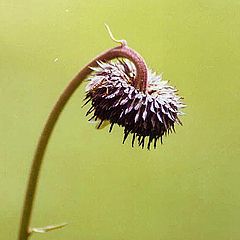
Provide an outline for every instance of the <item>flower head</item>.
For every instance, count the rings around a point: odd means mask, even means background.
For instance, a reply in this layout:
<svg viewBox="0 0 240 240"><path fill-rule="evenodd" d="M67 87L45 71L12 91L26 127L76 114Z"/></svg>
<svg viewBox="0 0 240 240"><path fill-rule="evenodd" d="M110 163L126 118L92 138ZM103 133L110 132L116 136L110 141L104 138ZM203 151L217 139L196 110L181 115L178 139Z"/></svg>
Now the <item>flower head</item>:
<svg viewBox="0 0 240 240"><path fill-rule="evenodd" d="M168 81L163 80L161 74L160 76L148 69L147 85L144 92L134 86L134 80L136 76L136 68L128 59L118 59L115 61L103 62L99 60L97 68L92 68L93 72L89 78L89 82L86 88L86 103L91 102L91 106L86 115L93 114L90 120L100 120L99 128L104 121L109 121L111 125L109 131L111 132L113 125L117 124L124 127L124 135L123 144L130 133L132 136L132 147L137 140L139 146L143 148L147 139L147 148L150 149L152 142L155 149L158 140L162 141L162 137L170 132L174 131L174 123L181 124L178 116L182 114L181 110L184 106L181 99L176 93L177 90L168 84Z"/></svg>

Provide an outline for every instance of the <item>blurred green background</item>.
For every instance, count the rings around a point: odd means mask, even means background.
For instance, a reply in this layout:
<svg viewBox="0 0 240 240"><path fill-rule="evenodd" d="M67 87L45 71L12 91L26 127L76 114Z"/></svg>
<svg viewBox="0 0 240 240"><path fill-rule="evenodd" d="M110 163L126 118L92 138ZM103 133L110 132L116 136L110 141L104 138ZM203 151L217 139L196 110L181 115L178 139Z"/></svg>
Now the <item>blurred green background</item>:
<svg viewBox="0 0 240 240"><path fill-rule="evenodd" d="M85 116L86 109L81 109L82 99L84 95L84 86L80 87L67 106L55 130L44 161L32 222L35 227L64 222L70 223L66 228L43 235L34 235L31 239L109 240L240 240L240 234L240 160L239 132L240 74L240 0L174 0L123 1L97 0L82 1L72 0L32 1L2 0L0 4L0 132L1 136L0 153L0 239L16 239L26 182L36 142L48 114L58 96L73 76L93 57L106 49L114 46L104 28L104 22L109 24L116 38L125 38L129 45L142 54L150 67L160 73L180 90L188 106L182 119L184 127L177 127L177 133L164 139L164 144L154 151L131 148L130 141L122 145L122 129L116 127L111 135L106 129L97 132Z"/></svg>

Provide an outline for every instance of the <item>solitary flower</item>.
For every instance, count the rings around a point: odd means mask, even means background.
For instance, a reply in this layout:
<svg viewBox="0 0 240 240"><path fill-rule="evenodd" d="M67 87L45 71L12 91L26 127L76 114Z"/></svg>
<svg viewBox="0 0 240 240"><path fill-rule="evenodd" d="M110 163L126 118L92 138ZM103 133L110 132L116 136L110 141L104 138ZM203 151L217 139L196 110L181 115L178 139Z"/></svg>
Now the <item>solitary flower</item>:
<svg viewBox="0 0 240 240"><path fill-rule="evenodd" d="M109 132L115 123L124 127L124 143L130 133L132 136L132 146L134 146L134 142L138 142L138 145L144 148L145 140L148 141L147 148L150 149L152 142L155 149L158 140L160 139L162 144L162 137L170 132L174 131L174 123L181 124L179 116L184 105L181 101L181 97L177 96L175 89L155 73L148 69L144 60L135 50L128 47L126 40L116 40L113 36L108 26L105 25L112 40L122 45L107 50L94 58L84 67L80 71L69 83L60 96L51 111L40 136L34 155L26 193L18 236L18 240L26 240L34 233L41 232L45 232L63 227L66 224L55 225L38 228L30 227L33 204L42 163L49 140L59 117L69 99L84 80L90 73L89 82L86 88L85 104L91 101L91 108L88 110L87 115L92 114L91 120L100 120L98 127L104 126L107 121L111 124Z"/></svg>
<svg viewBox="0 0 240 240"><path fill-rule="evenodd" d="M86 115L93 114L89 120L100 120L99 127L106 121L110 121L110 133L114 124L124 127L124 133L123 144L130 133L132 136L132 147L136 140L143 149L147 138L147 147L149 150L152 142L155 149L157 142L160 138L161 144L163 135L167 135L174 130L174 123L181 124L179 117L182 114L181 109L185 105L181 102L182 98L176 94L177 90L168 84L168 81L163 80L161 75L156 75L156 73L148 69L147 83L145 91L140 90L134 86L134 80L136 76L136 69L132 62L126 59L117 59L117 60L108 62L98 61L98 67L92 68L93 72L89 78L89 82L86 88L86 104L91 101L91 106Z"/></svg>

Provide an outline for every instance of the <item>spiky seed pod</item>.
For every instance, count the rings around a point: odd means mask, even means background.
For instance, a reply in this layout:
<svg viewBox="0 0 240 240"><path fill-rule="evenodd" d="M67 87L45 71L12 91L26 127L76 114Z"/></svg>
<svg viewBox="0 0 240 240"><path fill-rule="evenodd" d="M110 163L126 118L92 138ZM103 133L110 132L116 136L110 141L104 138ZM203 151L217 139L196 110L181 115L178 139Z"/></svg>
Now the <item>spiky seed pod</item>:
<svg viewBox="0 0 240 240"><path fill-rule="evenodd" d="M148 138L147 147L149 150L152 142L155 149L157 142L160 138L161 144L163 135L167 135L174 130L174 123L181 124L178 116L182 114L181 110L184 106L181 99L176 93L177 90L168 84L168 81L164 81L160 76L148 69L147 87L145 92L135 88L133 84L136 73L135 67L128 59L117 59L117 61L104 62L98 61L98 67L92 69L93 71L89 78L89 82L86 88L86 103L91 102L91 106L86 115L93 113L93 116L88 120L100 120L99 128L104 121L109 121L111 125L109 131L111 132L113 125L117 124L124 127L124 135L123 144L130 133L132 136L132 147L136 139L140 147L144 148L146 138Z"/></svg>

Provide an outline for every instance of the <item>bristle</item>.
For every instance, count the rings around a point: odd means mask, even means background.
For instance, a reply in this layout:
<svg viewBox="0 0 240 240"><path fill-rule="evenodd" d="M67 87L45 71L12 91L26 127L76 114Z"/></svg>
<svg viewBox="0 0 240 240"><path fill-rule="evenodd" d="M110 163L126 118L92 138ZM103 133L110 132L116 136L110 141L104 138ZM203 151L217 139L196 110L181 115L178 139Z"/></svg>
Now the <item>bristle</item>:
<svg viewBox="0 0 240 240"><path fill-rule="evenodd" d="M105 120L101 120L97 127L97 129L99 129L104 121Z"/></svg>
<svg viewBox="0 0 240 240"><path fill-rule="evenodd" d="M132 142L132 147L134 147L134 143L136 135L136 133L133 133Z"/></svg>
<svg viewBox="0 0 240 240"><path fill-rule="evenodd" d="M123 144L124 144L130 132L130 131L125 129L124 131L124 135Z"/></svg>
<svg viewBox="0 0 240 240"><path fill-rule="evenodd" d="M114 125L114 123L111 123L109 130L109 134L112 130Z"/></svg>

